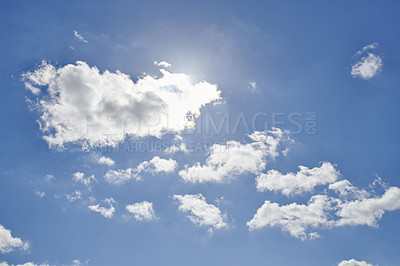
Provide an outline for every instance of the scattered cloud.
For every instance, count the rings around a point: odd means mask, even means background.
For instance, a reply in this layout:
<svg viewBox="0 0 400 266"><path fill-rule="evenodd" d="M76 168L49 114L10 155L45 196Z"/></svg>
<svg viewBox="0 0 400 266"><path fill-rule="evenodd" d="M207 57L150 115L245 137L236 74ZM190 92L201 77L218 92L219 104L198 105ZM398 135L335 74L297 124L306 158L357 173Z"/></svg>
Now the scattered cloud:
<svg viewBox="0 0 400 266"><path fill-rule="evenodd" d="M108 157L102 156L100 156L98 160L98 163L101 164L109 166L111 166L115 165L115 161Z"/></svg>
<svg viewBox="0 0 400 266"><path fill-rule="evenodd" d="M190 213L187 217L189 218L191 222L199 226L204 226L209 228L208 232L212 233L214 230L228 227L226 220L226 215L222 215L220 209L214 205L207 203L205 198L202 194L190 195L175 195L172 197L180 202L179 210L183 212Z"/></svg>
<svg viewBox="0 0 400 266"><path fill-rule="evenodd" d="M126 169L110 170L106 173L104 177L107 182L119 185L124 183L132 179L134 179L137 181L141 180L141 178L138 174L136 168L128 168Z"/></svg>
<svg viewBox="0 0 400 266"><path fill-rule="evenodd" d="M329 214L327 211L332 209L332 201L327 195L315 195L310 199L306 205L294 203L287 205L280 206L279 204L266 201L257 211L253 218L246 223L250 230L256 230L268 226L272 227L277 226L281 227L285 231L289 232L292 236L303 240L308 239L314 239L319 237L318 232L307 232L310 230L322 227L329 227L333 225L333 223L329 218Z"/></svg>
<svg viewBox="0 0 400 266"><path fill-rule="evenodd" d="M75 30L74 33L75 38L82 42L87 43L89 42L80 34Z"/></svg>
<svg viewBox="0 0 400 266"><path fill-rule="evenodd" d="M41 115L39 120L40 128L44 135L43 137L51 148L63 149L66 142L81 145L83 149L99 146L115 145L124 140L127 135L138 138L148 136L160 137L167 132L179 132L185 129L194 127L194 118L200 115L200 110L204 105L220 99L220 92L216 86L205 81L193 84L188 75L181 73L172 73L160 68L162 76L158 78L148 75L140 76L136 83L127 75L117 71L113 73L106 70L102 74L97 67L89 67L87 63L79 61L75 64L70 64L58 68L44 61L34 71L25 73L22 76L24 82L38 88L45 88L47 92L46 96L39 97L36 103L36 109Z"/></svg>
<svg viewBox="0 0 400 266"><path fill-rule="evenodd" d="M93 175L86 177L85 178L85 174L80 172L75 172L73 175L73 180L76 182L80 182L87 186L91 184L93 180L95 182L97 181L94 175Z"/></svg>
<svg viewBox="0 0 400 266"><path fill-rule="evenodd" d="M358 261L354 259L349 259L351 260L344 260L339 263L338 262L338 266L373 266L373 264L368 263L365 261Z"/></svg>
<svg viewBox="0 0 400 266"><path fill-rule="evenodd" d="M81 199L81 195L82 195L81 191L77 190L76 191L70 194L67 194L65 195L68 201L72 202L76 200Z"/></svg>
<svg viewBox="0 0 400 266"><path fill-rule="evenodd" d="M359 59L357 63L355 63L352 67L351 74L354 78L356 77L360 77L364 79L369 79L373 77L381 70L383 65L383 61L380 57L370 52L367 51L370 50L377 49L378 45L377 43L374 43L363 47L363 49L357 52L356 55Z"/></svg>
<svg viewBox="0 0 400 266"><path fill-rule="evenodd" d="M176 168L178 164L175 160L171 159L163 159L157 156L156 156L148 162L146 161L142 162L137 168L138 173L143 172L149 172L153 173L166 172L166 173L175 171Z"/></svg>
<svg viewBox="0 0 400 266"><path fill-rule="evenodd" d="M45 192L42 192L38 190L34 193L40 198L43 198L45 196Z"/></svg>
<svg viewBox="0 0 400 266"><path fill-rule="evenodd" d="M164 151L164 152L169 154L173 154L177 152L189 153L189 150L187 148L185 143L180 143L179 145L175 145L175 144L169 147L167 147Z"/></svg>
<svg viewBox="0 0 400 266"><path fill-rule="evenodd" d="M339 197L337 198L326 195L313 195L306 205L295 203L281 206L277 203L266 201L257 211L252 220L247 223L250 230L258 229L269 226L271 227L278 226L287 231L293 236L302 240L315 238L320 235L316 232L309 233L310 229L315 230L319 228L330 228L348 225L366 225L372 227L378 227L378 222L386 211L392 211L400 209L400 188L396 187L392 187L386 188L385 192L380 196L373 190L369 191L357 188L351 184L347 179L335 182L329 185L329 190L335 192ZM280 183L276 186L285 195L291 195L299 188L293 189L289 183L287 192ZM336 170L332 169L326 172L333 174ZM381 179L374 181L373 185L378 182L382 183ZM308 185L306 191L312 191L311 187ZM303 177L306 183L309 181L307 177ZM329 193L325 189L324 194ZM290 182L296 183L295 179Z"/></svg>
<svg viewBox="0 0 400 266"><path fill-rule="evenodd" d="M198 183L211 182L221 183L229 181L233 176L248 172L258 174L266 168L267 158L273 159L279 155L278 147L282 142L292 140L287 136L287 133L275 127L273 130L262 131L257 131L247 136L253 141L245 144L232 140L223 145L219 144L215 144L211 147L209 156L203 166L198 162L189 168L186 164L185 168L178 173L186 182Z"/></svg>
<svg viewBox="0 0 400 266"><path fill-rule="evenodd" d="M4 226L0 224L0 253L8 253L17 249L28 251L30 246L28 242L22 241L21 238L17 237L13 237L10 230L5 228Z"/></svg>
<svg viewBox="0 0 400 266"><path fill-rule="evenodd" d="M316 186L324 185L332 183L336 181L340 174L330 162L323 162L320 167L316 167L311 169L304 166L299 166L300 170L296 173L291 173L283 174L276 170L269 170L266 174L262 173L256 178L257 190L263 192L268 190L276 192L278 191L287 196L297 194L301 194L305 192L312 192Z"/></svg>
<svg viewBox="0 0 400 266"><path fill-rule="evenodd" d="M336 183L330 184L328 188L333 191L337 194L342 198L352 198L361 199L365 198L369 196L369 194L366 190L362 189L359 189L354 186L346 179L335 182Z"/></svg>
<svg viewBox="0 0 400 266"><path fill-rule="evenodd" d="M256 94L254 93L259 93L260 91L257 86L257 83L254 81L249 81L248 88L251 92L251 93Z"/></svg>
<svg viewBox="0 0 400 266"><path fill-rule="evenodd" d="M173 66L169 63L165 61L161 61L161 62L154 61L154 64L158 66L168 68L166 67L170 67Z"/></svg>
<svg viewBox="0 0 400 266"><path fill-rule="evenodd" d="M156 219L157 218L154 211L153 207L153 203L147 201L143 201L143 202L136 203L131 205L127 205L126 208L128 212L134 214L134 218L138 221L151 221Z"/></svg>
<svg viewBox="0 0 400 266"><path fill-rule="evenodd" d="M124 170L118 169L120 170L109 170L104 176L107 182L117 184L123 184L129 180L134 179L138 181L142 179L139 173L146 172L154 173L165 172L167 173L172 172L176 169L177 165L176 161L172 159L163 159L157 156L149 161L145 161L140 164L135 168L129 168Z"/></svg>
<svg viewBox="0 0 400 266"><path fill-rule="evenodd" d="M17 265L11 264L6 263L8 262L2 261L4 262L0 262L0 266L49 266L49 264L37 264L32 262L28 262L23 264L15 264Z"/></svg>
<svg viewBox="0 0 400 266"><path fill-rule="evenodd" d="M339 210L336 215L340 217L337 223L338 226L349 225L367 225L373 227L378 227L377 221L382 218L383 214L387 211L392 211L400 209L400 188L396 187L389 187L382 196L378 197L364 198L353 201L345 202L339 205Z"/></svg>
<svg viewBox="0 0 400 266"><path fill-rule="evenodd" d="M54 179L56 177L52 176L54 175L48 174L45 176L45 180L49 182L50 181Z"/></svg>
<svg viewBox="0 0 400 266"><path fill-rule="evenodd" d="M100 204L95 205L91 205L87 207L92 211L99 213L103 216L107 218L112 218L114 214L115 210L113 203L115 203L116 202L112 199L114 198L107 198L102 201L108 205L108 208L98 205Z"/></svg>

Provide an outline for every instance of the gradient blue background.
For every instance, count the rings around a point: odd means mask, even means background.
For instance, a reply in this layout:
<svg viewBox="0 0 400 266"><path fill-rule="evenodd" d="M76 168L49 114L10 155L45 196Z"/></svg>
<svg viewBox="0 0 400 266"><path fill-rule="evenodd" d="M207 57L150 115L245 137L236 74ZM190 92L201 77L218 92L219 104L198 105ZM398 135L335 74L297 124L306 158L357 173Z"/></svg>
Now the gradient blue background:
<svg viewBox="0 0 400 266"><path fill-rule="evenodd" d="M21 73L31 70L44 59L59 66L81 60L102 70L119 71L135 77L144 72L157 73L153 60L165 60L173 65L171 72L182 72L218 85L227 103L222 106L209 106L203 111L217 116L219 112L228 112L232 117L243 112L249 119L257 112L274 113L317 112L318 131L315 135L296 134L291 137L297 142L287 158L280 158L267 167L283 171L296 171L298 165L313 167L323 160L336 163L344 178L350 179L355 186L366 187L378 175L391 186L399 186L400 110L399 66L400 58L399 16L400 4L394 1L130 1L2 1L0 11L0 126L0 222L15 235L30 241L31 251L28 255L18 251L0 255L0 259L16 264L28 261L66 264L75 259L90 260L89 265L332 265L344 259L354 258L384 265L400 265L400 212L389 212L384 215L379 228L345 227L321 231L322 238L310 241L301 241L281 232L280 228L268 228L250 233L245 224L266 199L282 203L306 202L309 196L288 199L272 193L257 193L253 175L241 176L228 185L215 184L193 185L183 183L178 175L144 176L143 183L130 182L122 186L115 186L102 182L94 185L93 194L99 199L112 196L118 203L116 207L118 216L124 211L125 204L146 200L153 202L159 221L148 223L139 223L119 217L107 219L88 210L86 205L52 197L57 194L69 193L83 188L71 181L72 172L80 171L95 175L100 180L107 168L93 164L87 154L74 149L62 152L48 149L36 122L38 114L28 110L25 97L30 95L20 80ZM233 229L216 231L210 238L205 229L196 227L178 211L171 194L202 193L209 202L224 196L220 207L232 219ZM350 74L354 54L364 46L374 42L379 43L378 55L383 58L384 70L371 80L354 79ZM161 153L106 152L102 153L116 160L118 168L132 167ZM192 140L220 141L228 139L245 140L245 128L234 133L187 136ZM176 160L182 165L207 158L205 152L189 156L175 155ZM260 93L252 94L248 89L248 81L256 81ZM75 29L89 42L79 42L73 35ZM35 194L36 189L47 193L41 200ZM50 182L43 180L48 173L56 178ZM287 123L280 127L291 129Z"/></svg>

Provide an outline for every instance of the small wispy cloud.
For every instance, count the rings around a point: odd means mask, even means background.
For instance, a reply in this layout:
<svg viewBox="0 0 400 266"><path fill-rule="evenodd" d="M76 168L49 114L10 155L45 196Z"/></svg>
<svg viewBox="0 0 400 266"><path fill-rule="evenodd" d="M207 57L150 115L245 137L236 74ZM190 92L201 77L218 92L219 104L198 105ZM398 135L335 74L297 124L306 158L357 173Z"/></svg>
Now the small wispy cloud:
<svg viewBox="0 0 400 266"><path fill-rule="evenodd" d="M88 43L88 41L80 34L75 30L74 33L75 38L79 40L80 41L85 42L83 43Z"/></svg>
<svg viewBox="0 0 400 266"><path fill-rule="evenodd" d="M249 81L248 88L247 86L248 90L250 90L253 94L257 93L261 92L260 91L257 86L257 83L254 81Z"/></svg>
<svg viewBox="0 0 400 266"><path fill-rule="evenodd" d="M356 57L358 57L358 62L352 66L351 74L354 78L359 77L366 79L370 79L375 76L379 73L383 66L383 60L378 56L369 51L376 49L378 47L378 43L373 43L365 46L359 51L356 52Z"/></svg>

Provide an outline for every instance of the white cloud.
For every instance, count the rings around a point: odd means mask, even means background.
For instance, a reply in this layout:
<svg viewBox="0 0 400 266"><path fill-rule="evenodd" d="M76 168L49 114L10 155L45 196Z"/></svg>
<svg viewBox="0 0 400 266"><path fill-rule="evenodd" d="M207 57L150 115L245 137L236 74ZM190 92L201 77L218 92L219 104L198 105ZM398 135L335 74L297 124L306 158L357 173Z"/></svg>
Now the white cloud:
<svg viewBox="0 0 400 266"><path fill-rule="evenodd" d="M166 67L164 68L169 67L173 66L169 63L165 61L161 61L161 62L154 61L154 64L161 67Z"/></svg>
<svg viewBox="0 0 400 266"><path fill-rule="evenodd" d="M153 207L153 203L146 201L142 201L144 202L141 202L126 206L127 211L133 214L134 214L134 218L139 221L148 221L155 220L156 218L155 213Z"/></svg>
<svg viewBox="0 0 400 266"><path fill-rule="evenodd" d="M98 205L100 204L94 205L92 205L88 206L89 209L95 212L97 212L101 214L103 216L107 218L112 218L115 211L114 205L112 204L116 202L112 199L114 198L107 198L103 200L108 206L108 208Z"/></svg>
<svg viewBox="0 0 400 266"><path fill-rule="evenodd" d="M282 130L275 128L273 130L261 132L257 131L249 135L252 142L245 144L235 141L228 141L225 145L215 144L210 148L210 154L203 166L199 162L190 167L186 165L184 169L178 173L186 182L197 182L201 183L208 182L215 182L219 183L229 181L233 176L242 174L247 172L257 174L266 168L267 158L272 159L279 155L278 148L279 144L283 141L290 140Z"/></svg>
<svg viewBox="0 0 400 266"><path fill-rule="evenodd" d="M365 190L363 189L359 189L354 186L346 179L342 180L341 180L329 185L328 189L332 190L340 196L338 197L346 198L344 199L351 198L362 199L368 197L369 193Z"/></svg>
<svg viewBox="0 0 400 266"><path fill-rule="evenodd" d="M56 177L52 176L54 175L48 174L45 176L45 180L49 182L50 181Z"/></svg>
<svg viewBox="0 0 400 266"><path fill-rule="evenodd" d="M177 165L176 161L170 158L171 159L163 159L157 156L156 155L153 159L148 162L146 161L142 162L137 168L138 173L143 172L148 172L155 173L164 172L169 173L167 172L172 172L176 169Z"/></svg>
<svg viewBox="0 0 400 266"><path fill-rule="evenodd" d="M67 194L65 195L67 199L71 202L75 201L76 200L81 199L81 195L82 195L81 191L76 190L76 191L70 194Z"/></svg>
<svg viewBox="0 0 400 266"><path fill-rule="evenodd" d="M0 266L49 266L49 264L36 264L32 262L26 262L28 263L13 265L15 264L8 264L7 262L3 261L4 262L0 262Z"/></svg>
<svg viewBox="0 0 400 266"><path fill-rule="evenodd" d="M260 92L257 86L257 83L254 81L249 81L248 89L254 94L254 93L258 93Z"/></svg>
<svg viewBox="0 0 400 266"><path fill-rule="evenodd" d="M287 196L295 194L301 194L305 192L312 192L316 186L324 185L335 182L340 175L339 171L335 169L334 165L328 162L324 162L320 167L316 167L311 169L304 166L299 166L300 170L296 173L291 173L283 174L276 170L269 170L266 174L262 173L256 178L257 190L260 191L267 191L267 190L276 192L278 191Z"/></svg>
<svg viewBox="0 0 400 266"><path fill-rule="evenodd" d="M187 217L191 220L190 221L199 226L204 226L209 228L210 234L214 230L228 227L228 224L226 222L226 215L222 215L220 209L214 205L207 203L205 198L202 194L190 195L174 195L173 198L180 201L179 211L190 213Z"/></svg>
<svg viewBox="0 0 400 266"><path fill-rule="evenodd" d="M358 261L354 259L349 259L351 260L344 260L339 263L338 262L338 266L373 266L373 264L368 263L365 261Z"/></svg>
<svg viewBox="0 0 400 266"><path fill-rule="evenodd" d="M146 172L154 173L165 172L167 173L172 172L176 169L177 165L176 161L172 159L163 159L157 156L155 156L152 160L148 161L144 161L135 168L129 168L124 170L118 169L120 170L109 170L104 176L107 182L118 184L122 184L130 180L130 179L134 179L138 181L142 179L139 173Z"/></svg>
<svg viewBox="0 0 400 266"><path fill-rule="evenodd" d="M98 160L98 163L101 164L109 166L113 166L115 163L115 161L108 157L102 156L100 156Z"/></svg>
<svg viewBox="0 0 400 266"><path fill-rule="evenodd" d="M89 42L81 35L75 30L74 33L75 38L82 42L87 43Z"/></svg>
<svg viewBox="0 0 400 266"><path fill-rule="evenodd" d="M301 240L318 238L319 234L316 232L308 232L309 230L324 227L329 227L333 225L333 223L329 218L328 210L331 210L334 202L332 199L325 195L314 195L309 201L307 205L293 203L281 206L279 204L266 201L257 211L253 218L246 223L250 230L256 230L268 226L272 227L277 226L290 233L294 237L302 239Z"/></svg>
<svg viewBox="0 0 400 266"><path fill-rule="evenodd" d="M0 253L8 253L15 250L16 249L20 249L25 251L29 250L29 243L21 240L21 238L17 237L13 237L10 230L5 228L4 226L0 224Z"/></svg>
<svg viewBox="0 0 400 266"><path fill-rule="evenodd" d="M91 184L92 181L97 181L94 175L92 175L90 176L85 178L85 177L84 173L79 172L75 172L73 175L73 180L76 182L80 182L87 186Z"/></svg>
<svg viewBox="0 0 400 266"><path fill-rule="evenodd" d="M51 147L62 149L66 143L80 144L84 149L96 146L114 145L124 140L126 136L139 137L151 136L160 137L168 131L179 132L185 129L194 127L194 117L200 116L200 108L213 101L220 99L220 92L216 86L205 81L193 84L188 75L181 73L172 73L160 68L162 76L158 78L149 75L145 75L139 78L136 83L128 76L118 71L114 73L107 71L101 72L95 67L90 67L84 62L79 61L75 64L71 64L57 68L50 64L44 62L33 71L22 75L24 81L34 87L43 87L47 89L47 94L39 98L35 108L41 113L39 122L43 137Z"/></svg>
<svg viewBox="0 0 400 266"><path fill-rule="evenodd" d="M354 78L356 77L360 77L364 79L369 79L373 77L382 69L383 63L382 59L378 56L370 52L366 52L369 50L376 49L378 46L377 42L372 44L364 46L362 50L361 50L356 53L357 57L361 57L357 63L352 66L351 74ZM367 54L366 57L362 55Z"/></svg>
<svg viewBox="0 0 400 266"><path fill-rule="evenodd" d="M341 218L337 222L337 226L350 225L367 225L373 227L378 227L377 221L384 215L385 211L392 211L400 209L400 188L396 187L389 187L381 197L376 197L366 198L348 202L345 202L339 205L339 211L335 214Z"/></svg>
<svg viewBox="0 0 400 266"><path fill-rule="evenodd" d="M124 183L128 181L129 180L134 179L137 181L141 180L141 178L138 174L136 168L128 168L126 169L110 170L106 173L104 177L107 182L119 185Z"/></svg>
<svg viewBox="0 0 400 266"><path fill-rule="evenodd" d="M374 190L368 191L353 186L349 181L345 179L329 185L329 189L337 193L339 198L330 197L327 195L313 195L307 205L295 203L281 206L277 203L266 201L257 211L252 220L247 223L250 230L259 229L268 226L280 226L282 230L287 231L293 236L302 240L315 238L319 236L317 232L307 233L311 229L315 230L319 228L330 228L348 225L365 225L373 227L378 227L378 222L386 211L394 211L400 209L400 188L396 187L388 187L382 195L378 196ZM287 181L288 191L282 193L290 196L294 190L290 184L292 182L296 184L297 181ZM384 184L379 177L370 187L370 188L377 183ZM279 189L285 187L280 184ZM329 193L325 189L324 194Z"/></svg>
<svg viewBox="0 0 400 266"><path fill-rule="evenodd" d="M39 197L42 198L45 196L45 192L42 192L38 190L34 193Z"/></svg>

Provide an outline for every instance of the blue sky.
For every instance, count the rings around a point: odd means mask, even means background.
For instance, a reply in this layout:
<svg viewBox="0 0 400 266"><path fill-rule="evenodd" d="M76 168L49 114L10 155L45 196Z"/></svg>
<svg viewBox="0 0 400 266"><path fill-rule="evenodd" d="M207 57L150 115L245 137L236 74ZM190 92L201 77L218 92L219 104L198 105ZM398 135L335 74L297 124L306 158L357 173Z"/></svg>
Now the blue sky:
<svg viewBox="0 0 400 266"><path fill-rule="evenodd" d="M309 1L302 3L298 1L192 1L58 1L4 1L0 13L0 84L2 91L0 101L2 129L0 133L0 265L106 265L399 265L400 182L397 150L399 146L399 70L398 3L370 1ZM129 119L138 118L139 126ZM222 131L214 130L211 121Z"/></svg>

